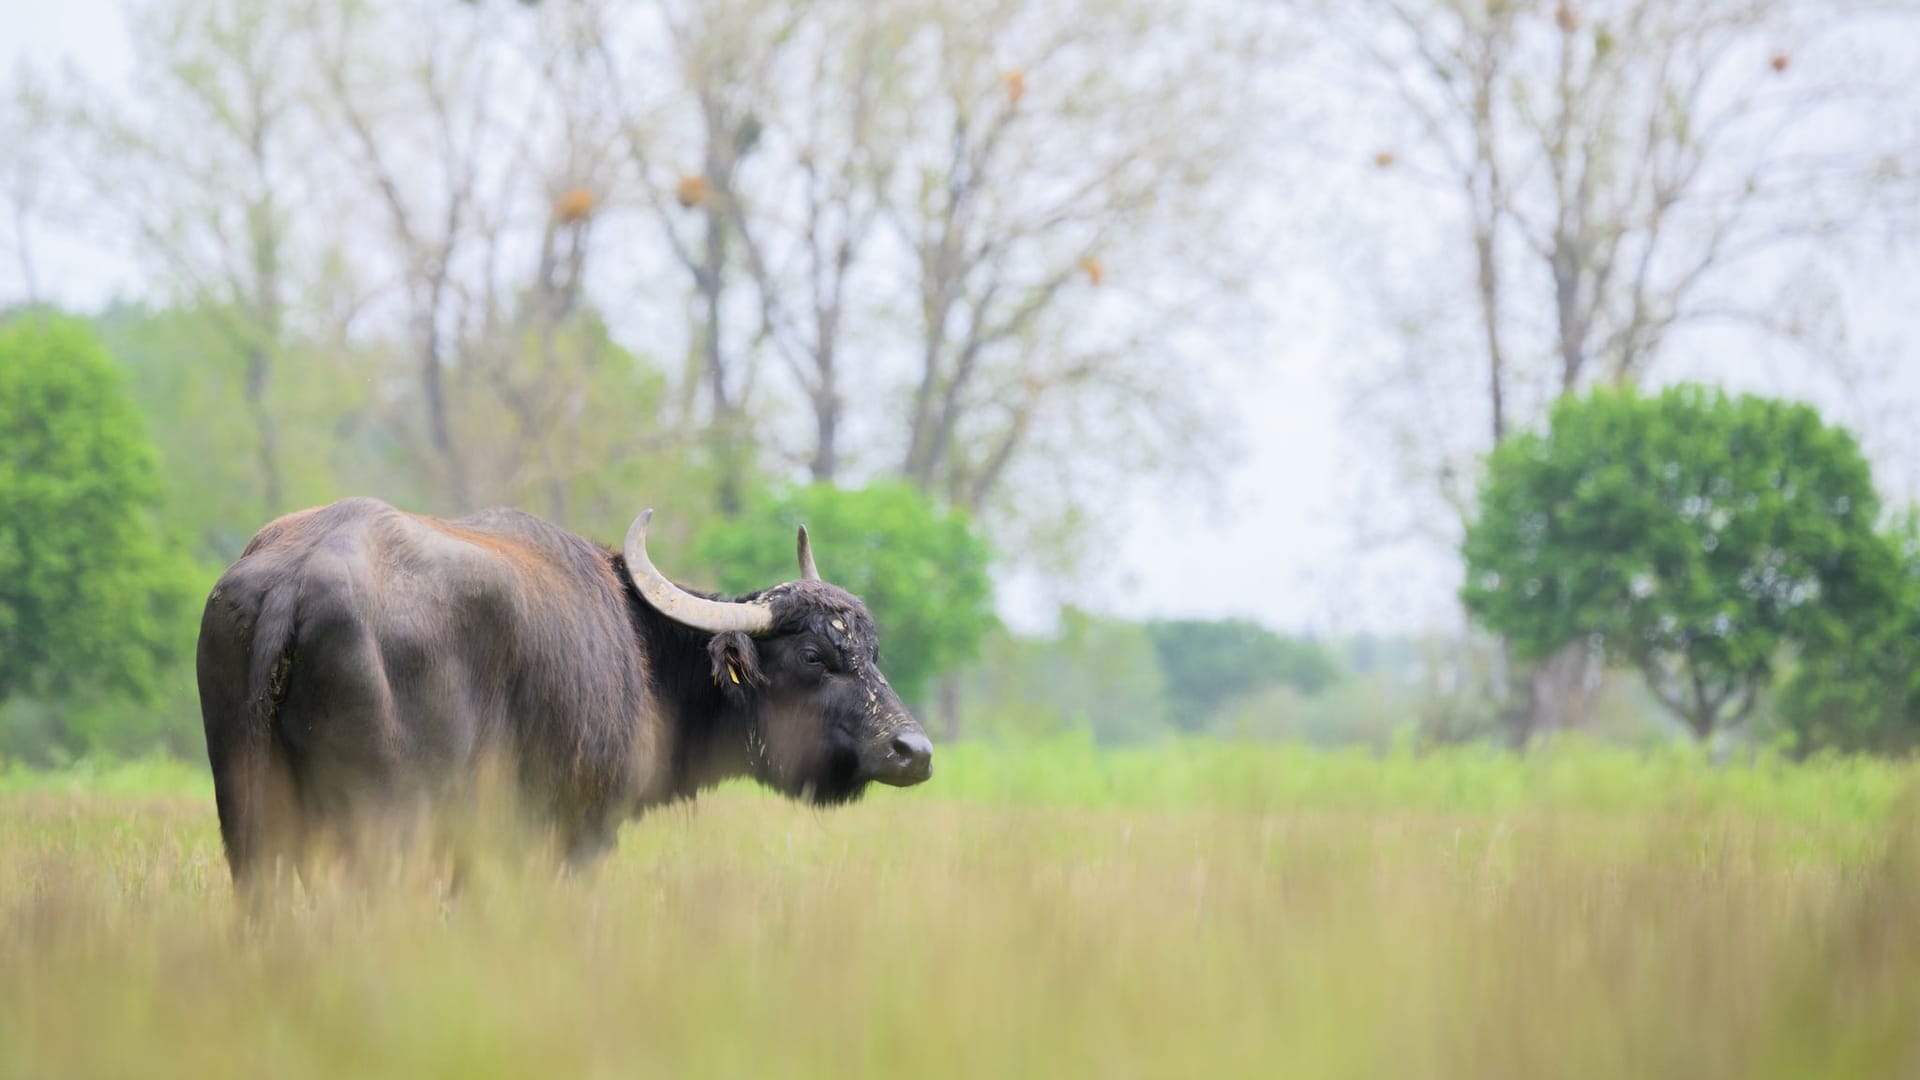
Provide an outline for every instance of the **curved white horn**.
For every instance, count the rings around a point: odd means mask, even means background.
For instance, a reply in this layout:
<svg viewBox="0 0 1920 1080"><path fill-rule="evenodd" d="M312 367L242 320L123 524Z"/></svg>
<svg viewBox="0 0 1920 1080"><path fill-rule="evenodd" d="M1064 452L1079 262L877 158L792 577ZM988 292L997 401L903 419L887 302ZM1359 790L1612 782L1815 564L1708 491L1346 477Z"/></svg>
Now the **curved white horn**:
<svg viewBox="0 0 1920 1080"><path fill-rule="evenodd" d="M752 635L764 633L772 628L773 616L770 605L763 602L733 602L712 600L689 593L669 580L654 567L646 553L646 532L653 510L647 509L635 519L625 539L623 553L629 577L647 603L665 616L691 628L717 633L739 630Z"/></svg>

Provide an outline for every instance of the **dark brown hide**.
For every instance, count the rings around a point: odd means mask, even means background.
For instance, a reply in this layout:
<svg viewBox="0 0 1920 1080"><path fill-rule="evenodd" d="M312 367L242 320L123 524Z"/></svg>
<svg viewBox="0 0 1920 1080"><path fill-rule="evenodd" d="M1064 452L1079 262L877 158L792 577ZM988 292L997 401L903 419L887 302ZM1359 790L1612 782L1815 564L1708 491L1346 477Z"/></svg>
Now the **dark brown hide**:
<svg viewBox="0 0 1920 1080"><path fill-rule="evenodd" d="M751 775L787 793L830 803L855 798L871 779L907 784L925 778L931 747L879 673L873 622L857 598L823 582L795 582L758 595L773 608L775 628L759 637L709 633L675 623L645 604L626 576L622 556L523 513L497 509L449 522L404 513L373 499L353 499L278 519L260 531L210 595L201 629L197 674L223 837L237 882L276 855L296 853L320 832L342 833L421 810L434 817L473 800L476 782L492 765L504 766L523 808L577 860L605 849L626 816L732 775Z"/></svg>

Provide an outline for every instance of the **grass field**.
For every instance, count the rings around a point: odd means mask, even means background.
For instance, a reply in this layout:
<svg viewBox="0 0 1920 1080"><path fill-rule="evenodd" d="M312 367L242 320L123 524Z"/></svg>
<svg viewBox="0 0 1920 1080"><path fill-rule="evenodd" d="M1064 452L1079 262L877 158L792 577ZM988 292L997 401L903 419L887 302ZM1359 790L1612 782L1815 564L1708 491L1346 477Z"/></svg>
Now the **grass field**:
<svg viewBox="0 0 1920 1080"><path fill-rule="evenodd" d="M934 783L823 813L734 787L625 827L617 854L587 878L558 879L500 855L449 905L429 885L323 891L252 927L234 917L206 783L197 770L158 763L56 774L0 772L0 1076L990 1076L1785 1077L1920 1076L1920 767L1854 760L1710 767L1695 757L1570 748L1522 760L1484 752L1373 757L1214 743L1110 754L1063 742L1035 749L946 748Z"/></svg>

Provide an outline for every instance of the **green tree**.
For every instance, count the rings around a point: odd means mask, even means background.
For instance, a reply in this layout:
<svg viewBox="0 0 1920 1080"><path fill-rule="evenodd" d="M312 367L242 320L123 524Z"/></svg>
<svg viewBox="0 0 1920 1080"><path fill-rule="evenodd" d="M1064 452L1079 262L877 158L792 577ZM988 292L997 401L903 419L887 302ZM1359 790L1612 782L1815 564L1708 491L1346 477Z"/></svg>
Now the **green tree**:
<svg viewBox="0 0 1920 1080"><path fill-rule="evenodd" d="M908 702L923 705L929 680L974 658L983 635L995 624L988 571L990 551L959 513L941 511L915 489L903 483L881 483L857 491L817 484L782 493L764 494L740 516L710 524L694 542L698 558L716 569L721 588L738 594L796 577L794 538L797 525L807 524L822 577L864 598L877 621L887 675Z"/></svg>
<svg viewBox="0 0 1920 1080"><path fill-rule="evenodd" d="M145 697L160 689L170 664L188 651L194 572L155 521L161 493L155 455L115 364L84 324L64 319L29 315L0 326L0 702L16 695L59 697L85 688Z"/></svg>
<svg viewBox="0 0 1920 1080"><path fill-rule="evenodd" d="M1313 643L1287 639L1249 620L1166 620L1145 623L1166 677L1170 717L1176 725L1189 730L1204 729L1207 719L1233 700L1277 686L1285 686L1309 696L1320 693L1339 678L1338 668L1326 650Z"/></svg>
<svg viewBox="0 0 1920 1080"><path fill-rule="evenodd" d="M421 472L381 424L373 388L392 370L378 350L287 335L275 346L275 355L287 361L261 402L274 418L276 503L263 502L253 408L245 394L247 355L222 328L237 317L210 305L153 308L115 303L91 321L103 344L127 375L127 390L147 421L147 432L156 448L165 494L163 513L202 563L230 564L258 528L278 513L329 501L346 493L376 494L402 505L419 506L427 500Z"/></svg>
<svg viewBox="0 0 1920 1080"><path fill-rule="evenodd" d="M1139 622L1101 617L1068 606L1062 611L1058 632L1046 638L1019 638L999 633L989 643L985 662L969 672L966 700L968 729L1014 739L1069 730L1087 731L1101 744L1137 743L1163 737L1170 731L1167 722L1168 684L1151 637Z"/></svg>
<svg viewBox="0 0 1920 1080"><path fill-rule="evenodd" d="M1653 694L1700 739L1749 718L1784 649L1839 640L1849 622L1882 612L1893 587L1894 559L1875 529L1879 506L1868 466L1849 432L1825 425L1812 407L1682 385L1650 398L1628 388L1565 399L1554 408L1548 433L1516 436L1491 454L1477 519L1466 532L1464 603L1487 627L1505 636L1522 660L1542 660L1568 644L1583 642L1642 671Z"/></svg>
<svg viewBox="0 0 1920 1080"><path fill-rule="evenodd" d="M1881 618L1863 618L1842 623L1830 639L1806 650L1780 692L1776 712L1802 752L1820 749L1902 751L1920 745L1920 514L1908 513L1888 531L1887 542L1898 558L1898 572L1893 576L1891 600Z"/></svg>

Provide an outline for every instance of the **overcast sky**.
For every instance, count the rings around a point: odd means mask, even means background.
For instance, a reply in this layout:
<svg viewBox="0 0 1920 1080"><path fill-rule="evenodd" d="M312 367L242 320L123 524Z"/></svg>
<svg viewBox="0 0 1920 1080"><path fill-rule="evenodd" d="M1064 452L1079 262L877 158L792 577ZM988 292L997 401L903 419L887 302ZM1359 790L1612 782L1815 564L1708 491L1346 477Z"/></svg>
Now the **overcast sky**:
<svg viewBox="0 0 1920 1080"><path fill-rule="evenodd" d="M1347 413L1355 343L1365 337L1355 322L1366 317L1332 278L1304 272L1261 289L1262 326L1232 385L1230 408L1240 416L1243 459L1219 481L1218 499L1174 499L1116 492L1137 509L1113 567L1081 601L1087 606L1127 614L1250 615L1278 628L1334 634L1362 629L1401 630L1446 626L1454 620L1452 559L1438 550L1359 548L1354 541L1360 510L1353 469L1373 449L1354 434ZM1853 380L1804 376L1797 365L1755 353L1722 356L1690 374L1711 375L1748 388L1807 396L1863 429L1884 489L1896 498L1913 499L1920 474L1920 360L1913 347L1920 319L1920 267L1889 246L1861 276L1868 282L1849 296L1850 340L1861 354ZM23 56L45 66L69 58L100 83L119 84L131 66L131 46L116 0L65 0L57 4L12 4L0 26L0 64L10 68ZM42 289L70 306L89 307L134 285L130 267L41 235L35 246ZM1015 622L1032 624L1047 607L1046 589L1010 580L1003 591ZM20 276L9 259L0 273L0 298L19 294Z"/></svg>

